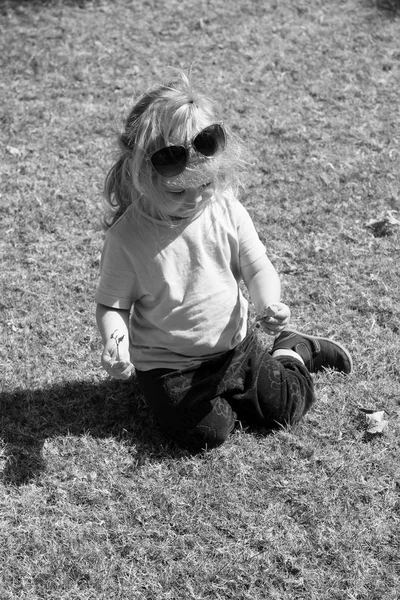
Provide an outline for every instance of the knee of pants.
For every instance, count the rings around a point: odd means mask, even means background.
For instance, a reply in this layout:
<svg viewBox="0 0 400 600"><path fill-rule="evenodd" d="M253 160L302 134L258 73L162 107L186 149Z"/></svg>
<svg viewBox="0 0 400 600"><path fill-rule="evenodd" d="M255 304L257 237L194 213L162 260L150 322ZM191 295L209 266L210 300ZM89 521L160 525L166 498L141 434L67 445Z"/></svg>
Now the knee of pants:
<svg viewBox="0 0 400 600"><path fill-rule="evenodd" d="M184 431L175 432L171 435L178 444L194 452L198 452L215 448L223 444L227 440L232 429L231 427L226 427L222 429L209 428L203 425L201 425L192 429Z"/></svg>
<svg viewBox="0 0 400 600"><path fill-rule="evenodd" d="M270 426L274 424L279 425L294 424L300 421L313 403L315 398L313 384L311 376L305 367L296 361L286 359L278 360L272 368L260 370L258 381L258 401L266 422Z"/></svg>
<svg viewBox="0 0 400 600"><path fill-rule="evenodd" d="M225 399L218 398L211 401L211 410L200 418L195 419L195 415L191 415L186 419L181 419L171 428L164 428L165 433L175 440L181 445L191 450L198 451L214 448L223 444L227 439L234 428L236 419L236 414Z"/></svg>

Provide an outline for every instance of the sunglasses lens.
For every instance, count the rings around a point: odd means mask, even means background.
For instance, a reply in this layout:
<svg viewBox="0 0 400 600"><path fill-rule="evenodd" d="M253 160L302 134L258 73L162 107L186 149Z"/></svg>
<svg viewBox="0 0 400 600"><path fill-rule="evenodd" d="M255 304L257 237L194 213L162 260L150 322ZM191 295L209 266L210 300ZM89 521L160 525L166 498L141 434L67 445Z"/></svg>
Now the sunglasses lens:
<svg viewBox="0 0 400 600"><path fill-rule="evenodd" d="M161 149L153 154L151 158L151 162L154 168L161 176L168 177L172 177L178 175L185 169L187 162L187 152L185 148L181 146L170 146Z"/></svg>
<svg viewBox="0 0 400 600"><path fill-rule="evenodd" d="M184 146L170 146L162 148L151 156L151 162L155 170L163 177L173 177L183 172L187 166L188 158L188 152ZM192 143L195 150L204 156L209 157L213 156L224 149L226 145L226 138L225 131L221 125L217 124L213 124L201 131L194 139Z"/></svg>
<svg viewBox="0 0 400 600"><path fill-rule="evenodd" d="M198 152L207 157L210 157L223 150L226 144L226 139L225 132L221 125L215 124L204 129L197 135L193 141L193 146Z"/></svg>

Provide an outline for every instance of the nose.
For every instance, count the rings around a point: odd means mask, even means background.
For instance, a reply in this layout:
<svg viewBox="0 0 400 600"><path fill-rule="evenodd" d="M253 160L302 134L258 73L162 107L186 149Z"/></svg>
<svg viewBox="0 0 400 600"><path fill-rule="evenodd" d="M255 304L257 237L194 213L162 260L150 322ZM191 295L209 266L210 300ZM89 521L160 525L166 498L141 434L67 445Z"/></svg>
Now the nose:
<svg viewBox="0 0 400 600"><path fill-rule="evenodd" d="M194 150L191 149L189 152L189 159L187 165L188 168L196 168L203 164L207 162L207 158Z"/></svg>

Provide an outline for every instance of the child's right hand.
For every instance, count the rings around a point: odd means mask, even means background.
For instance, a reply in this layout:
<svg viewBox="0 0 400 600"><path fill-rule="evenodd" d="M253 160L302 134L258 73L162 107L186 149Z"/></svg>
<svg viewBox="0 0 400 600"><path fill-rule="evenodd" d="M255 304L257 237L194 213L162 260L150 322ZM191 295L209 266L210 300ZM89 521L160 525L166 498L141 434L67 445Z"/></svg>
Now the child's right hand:
<svg viewBox="0 0 400 600"><path fill-rule="evenodd" d="M129 353L129 348L124 346L120 345L119 350L119 361L117 358L116 346L114 340L110 340L103 349L101 360L102 366L111 377L121 380L126 380L130 378L134 369L134 367L130 360Z"/></svg>

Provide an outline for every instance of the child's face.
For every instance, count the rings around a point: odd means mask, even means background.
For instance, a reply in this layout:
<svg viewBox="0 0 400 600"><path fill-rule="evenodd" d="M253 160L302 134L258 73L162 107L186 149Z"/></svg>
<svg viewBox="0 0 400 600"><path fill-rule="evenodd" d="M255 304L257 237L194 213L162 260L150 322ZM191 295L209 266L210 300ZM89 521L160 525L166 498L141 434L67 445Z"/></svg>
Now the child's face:
<svg viewBox="0 0 400 600"><path fill-rule="evenodd" d="M218 171L218 156L208 157L199 152L180 135L169 135L169 145L183 146L187 148L188 156L188 163L182 172L176 176L168 177L161 176L161 185L165 195L168 214L173 217L179 217L183 218L192 215L196 210L199 204L211 199L215 191L215 183ZM212 125L215 121L204 118L197 118L193 123L187 138L193 140L199 132Z"/></svg>

